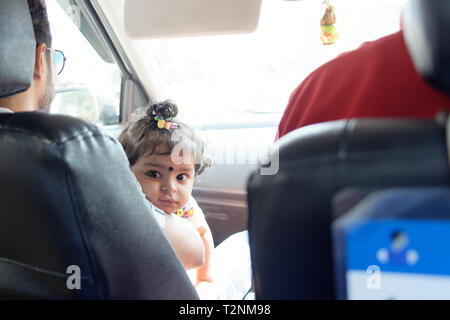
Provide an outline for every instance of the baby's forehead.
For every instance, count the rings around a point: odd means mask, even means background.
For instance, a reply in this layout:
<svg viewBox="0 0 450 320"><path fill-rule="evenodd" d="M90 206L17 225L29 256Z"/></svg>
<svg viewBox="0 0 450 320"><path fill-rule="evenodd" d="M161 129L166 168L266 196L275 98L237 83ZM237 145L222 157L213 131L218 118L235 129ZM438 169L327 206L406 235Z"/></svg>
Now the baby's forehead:
<svg viewBox="0 0 450 320"><path fill-rule="evenodd" d="M195 171L194 157L183 157L177 158L170 154L162 154L152 153L154 154L144 156L140 159L143 166L153 167L157 167L162 169L166 169L170 171Z"/></svg>

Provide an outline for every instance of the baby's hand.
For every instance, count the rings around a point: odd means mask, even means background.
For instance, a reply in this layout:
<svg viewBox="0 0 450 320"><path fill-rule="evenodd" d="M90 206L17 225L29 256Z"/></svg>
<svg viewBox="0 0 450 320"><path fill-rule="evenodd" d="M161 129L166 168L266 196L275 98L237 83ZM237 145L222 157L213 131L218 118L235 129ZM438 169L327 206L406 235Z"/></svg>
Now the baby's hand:
<svg viewBox="0 0 450 320"><path fill-rule="evenodd" d="M213 279L212 268L208 267L210 268L201 268L197 269L197 283L206 282L212 283L213 281Z"/></svg>

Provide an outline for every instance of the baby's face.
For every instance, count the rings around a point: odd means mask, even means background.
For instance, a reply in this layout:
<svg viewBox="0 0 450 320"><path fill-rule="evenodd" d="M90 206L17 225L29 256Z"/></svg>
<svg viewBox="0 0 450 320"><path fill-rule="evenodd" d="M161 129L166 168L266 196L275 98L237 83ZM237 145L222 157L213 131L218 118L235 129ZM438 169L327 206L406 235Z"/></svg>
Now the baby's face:
<svg viewBox="0 0 450 320"><path fill-rule="evenodd" d="M153 155L140 157L132 167L132 170L136 176L143 190L147 197L154 205L168 213L172 213L182 208L188 201L192 192L195 174L194 164L176 164L172 162L171 155L165 155L151 154Z"/></svg>

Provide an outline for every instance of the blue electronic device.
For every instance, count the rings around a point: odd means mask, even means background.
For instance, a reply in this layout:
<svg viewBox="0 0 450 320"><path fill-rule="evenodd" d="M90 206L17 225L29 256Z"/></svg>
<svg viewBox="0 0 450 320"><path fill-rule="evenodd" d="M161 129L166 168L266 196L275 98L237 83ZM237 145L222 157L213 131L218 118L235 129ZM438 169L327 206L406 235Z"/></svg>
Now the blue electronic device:
<svg viewBox="0 0 450 320"><path fill-rule="evenodd" d="M449 189L425 188L423 189L391 189L371 193L346 213L337 213L340 217L333 222L332 229L337 295L339 299L450 299L450 193Z"/></svg>

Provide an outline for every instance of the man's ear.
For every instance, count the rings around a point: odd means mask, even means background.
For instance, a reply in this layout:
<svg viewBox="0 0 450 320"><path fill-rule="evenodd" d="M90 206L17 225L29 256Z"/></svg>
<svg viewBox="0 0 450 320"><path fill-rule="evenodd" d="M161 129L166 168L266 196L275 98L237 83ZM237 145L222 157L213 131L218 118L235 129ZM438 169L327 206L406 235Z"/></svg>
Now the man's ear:
<svg viewBox="0 0 450 320"><path fill-rule="evenodd" d="M39 43L36 49L35 60L34 70L34 74L33 78L37 80L39 80L43 78L45 70L46 47L46 43Z"/></svg>

